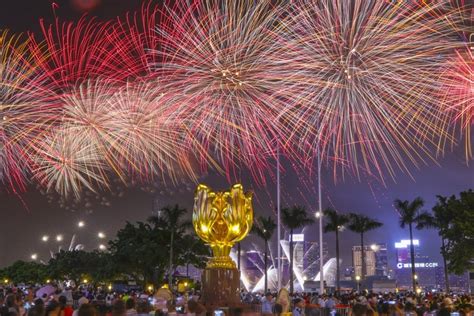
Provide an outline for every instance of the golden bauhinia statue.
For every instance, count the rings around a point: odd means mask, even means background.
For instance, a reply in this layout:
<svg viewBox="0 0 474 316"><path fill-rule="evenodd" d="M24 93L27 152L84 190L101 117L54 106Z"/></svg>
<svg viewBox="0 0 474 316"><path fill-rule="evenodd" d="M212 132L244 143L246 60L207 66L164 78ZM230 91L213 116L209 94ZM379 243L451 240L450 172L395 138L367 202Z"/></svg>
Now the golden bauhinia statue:
<svg viewBox="0 0 474 316"><path fill-rule="evenodd" d="M252 193L244 193L242 184L234 184L229 191L219 192L214 192L207 185L200 184L197 188L194 200L193 223L194 228L198 236L211 247L213 254L213 258L208 262L207 267L213 269L236 269L236 266L229 256L232 246L243 239L248 234L252 227L253 221Z"/></svg>

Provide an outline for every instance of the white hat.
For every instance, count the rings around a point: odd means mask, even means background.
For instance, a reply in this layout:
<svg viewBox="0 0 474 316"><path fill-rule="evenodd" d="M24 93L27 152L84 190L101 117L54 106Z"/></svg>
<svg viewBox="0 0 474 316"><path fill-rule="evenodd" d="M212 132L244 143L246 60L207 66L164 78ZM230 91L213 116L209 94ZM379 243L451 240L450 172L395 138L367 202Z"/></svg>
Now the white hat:
<svg viewBox="0 0 474 316"><path fill-rule="evenodd" d="M85 297L81 297L78 301L79 306L84 304L88 304L89 302L89 300Z"/></svg>

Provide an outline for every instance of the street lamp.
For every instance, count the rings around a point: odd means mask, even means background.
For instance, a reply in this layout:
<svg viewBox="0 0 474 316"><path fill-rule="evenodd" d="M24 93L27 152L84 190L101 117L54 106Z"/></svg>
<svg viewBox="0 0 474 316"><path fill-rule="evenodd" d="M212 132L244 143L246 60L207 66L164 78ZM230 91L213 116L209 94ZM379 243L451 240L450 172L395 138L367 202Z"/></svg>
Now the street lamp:
<svg viewBox="0 0 474 316"><path fill-rule="evenodd" d="M100 250L106 250L106 246L104 244L100 244L99 247Z"/></svg>
<svg viewBox="0 0 474 316"><path fill-rule="evenodd" d="M360 282L361 278L358 274L355 278L357 282L357 292L361 291L360 290Z"/></svg>
<svg viewBox="0 0 474 316"><path fill-rule="evenodd" d="M63 235L59 234L56 236L56 241L59 242L61 242L63 239Z"/></svg>
<svg viewBox="0 0 474 316"><path fill-rule="evenodd" d="M98 236L98 238L102 239L106 237L106 236L103 232L99 232L97 236Z"/></svg>
<svg viewBox="0 0 474 316"><path fill-rule="evenodd" d="M33 260L37 260L38 257L36 253L35 253L31 255L31 259Z"/></svg>
<svg viewBox="0 0 474 316"><path fill-rule="evenodd" d="M41 239L43 242L47 242L49 240L49 236L47 235L43 235Z"/></svg>
<svg viewBox="0 0 474 316"><path fill-rule="evenodd" d="M416 281L418 278L418 277L415 273L414 278Z"/></svg>
<svg viewBox="0 0 474 316"><path fill-rule="evenodd" d="M78 225L79 228L81 228L85 226L85 222L81 220L82 221L79 221L77 225Z"/></svg>

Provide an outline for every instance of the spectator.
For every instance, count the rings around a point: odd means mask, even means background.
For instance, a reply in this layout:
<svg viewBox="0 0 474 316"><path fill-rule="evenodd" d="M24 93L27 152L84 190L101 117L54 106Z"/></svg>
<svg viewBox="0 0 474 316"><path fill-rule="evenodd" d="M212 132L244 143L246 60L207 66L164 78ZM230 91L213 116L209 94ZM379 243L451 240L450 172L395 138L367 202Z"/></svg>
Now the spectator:
<svg viewBox="0 0 474 316"><path fill-rule="evenodd" d="M304 316L304 300L301 299L301 298L297 298L293 301L294 307L293 311L292 316Z"/></svg>
<svg viewBox="0 0 474 316"><path fill-rule="evenodd" d="M63 310L63 315L66 316L72 316L74 311L72 307L67 304L68 301L66 296L62 295L58 297L58 301L61 307L62 312Z"/></svg>
<svg viewBox="0 0 474 316"><path fill-rule="evenodd" d="M78 310L78 316L97 316L97 311L95 307L92 304L86 303L80 306Z"/></svg>
<svg viewBox="0 0 474 316"><path fill-rule="evenodd" d="M46 306L46 315L49 316L63 316L62 313L60 305L56 300L53 299L49 301Z"/></svg>
<svg viewBox="0 0 474 316"><path fill-rule="evenodd" d="M269 292L268 291L263 299L262 298L261 305L261 309L262 315L272 315L273 313L273 306L274 302L273 295Z"/></svg>
<svg viewBox="0 0 474 316"><path fill-rule="evenodd" d="M126 315L129 316L136 316L138 315L136 310L135 307L135 300L131 297L127 299L125 303L126 311Z"/></svg>
<svg viewBox="0 0 474 316"><path fill-rule="evenodd" d="M136 310L138 315L139 316L148 316L151 310L150 305L147 300L143 299L138 302Z"/></svg>
<svg viewBox="0 0 474 316"><path fill-rule="evenodd" d="M16 315L21 316L23 316L19 314L19 310L17 302L17 298L16 295L12 294L8 294L5 299L5 305L8 310L9 315L10 314L14 313Z"/></svg>
<svg viewBox="0 0 474 316"><path fill-rule="evenodd" d="M78 299L78 309L75 310L74 311L72 315L73 316L78 316L78 310L83 304L88 304L89 302L89 300L85 297L83 296Z"/></svg>
<svg viewBox="0 0 474 316"><path fill-rule="evenodd" d="M123 302L124 301L119 299L115 301L112 306L112 310L111 315L114 316L125 316L126 314L126 310L125 303Z"/></svg>

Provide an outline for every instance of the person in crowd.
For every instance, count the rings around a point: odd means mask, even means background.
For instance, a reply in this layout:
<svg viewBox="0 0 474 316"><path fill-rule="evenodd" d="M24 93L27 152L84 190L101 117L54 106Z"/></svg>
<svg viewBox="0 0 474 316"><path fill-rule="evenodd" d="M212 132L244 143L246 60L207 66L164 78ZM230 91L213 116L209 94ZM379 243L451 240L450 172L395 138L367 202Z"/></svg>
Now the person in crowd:
<svg viewBox="0 0 474 316"><path fill-rule="evenodd" d="M83 296L78 299L78 308L84 304L88 304L89 302L89 300L84 296ZM78 309L77 309L73 312L72 316L78 316Z"/></svg>
<svg viewBox="0 0 474 316"><path fill-rule="evenodd" d="M357 302L353 305L352 310L352 315L355 316L366 316L367 314L367 304L359 302Z"/></svg>
<svg viewBox="0 0 474 316"><path fill-rule="evenodd" d="M190 316L194 315L195 316L202 316L206 314L206 308L196 300L192 299L187 302L187 314Z"/></svg>
<svg viewBox="0 0 474 316"><path fill-rule="evenodd" d="M11 293L12 294L8 294L5 299L5 305L8 310L8 313L12 315L13 313L18 316L24 316L20 314L19 308L17 300L17 296L15 294Z"/></svg>
<svg viewBox="0 0 474 316"><path fill-rule="evenodd" d="M96 308L92 304L86 303L80 306L78 310L78 316L98 316L98 314Z"/></svg>
<svg viewBox="0 0 474 316"><path fill-rule="evenodd" d="M290 310L290 299L288 290L287 290L284 288L282 288L278 293L276 301L276 303L280 304L282 307L282 313L288 313Z"/></svg>
<svg viewBox="0 0 474 316"><path fill-rule="evenodd" d="M443 299L441 306L438 313L438 316L446 316L451 315L451 313L453 310L453 302L451 298L447 297Z"/></svg>
<svg viewBox="0 0 474 316"><path fill-rule="evenodd" d="M405 313L406 316L416 316L416 307L412 300L407 300L404 307Z"/></svg>
<svg viewBox="0 0 474 316"><path fill-rule="evenodd" d="M63 295L61 295L58 297L58 301L61 307L61 309L63 312L63 316L72 316L74 311L74 310L68 303L67 297Z"/></svg>
<svg viewBox="0 0 474 316"><path fill-rule="evenodd" d="M34 300L33 304L29 310L28 311L27 315L30 316L45 316L46 313L44 301L40 298L36 298L38 299Z"/></svg>
<svg viewBox="0 0 474 316"><path fill-rule="evenodd" d="M262 299L261 304L261 311L262 315L271 315L273 314L273 310L274 300L273 296L271 292L267 292L264 298Z"/></svg>
<svg viewBox="0 0 474 316"><path fill-rule="evenodd" d="M283 312L283 308L281 304L276 303L274 306L273 313L273 315L277 316L281 316Z"/></svg>
<svg viewBox="0 0 474 316"><path fill-rule="evenodd" d="M148 316L151 310L150 304L149 303L147 299L140 299L136 305L136 311L138 316Z"/></svg>
<svg viewBox="0 0 474 316"><path fill-rule="evenodd" d="M123 300L118 299L116 300L115 300L112 306L111 315L112 316L125 316L126 314L126 308L125 304Z"/></svg>
<svg viewBox="0 0 474 316"><path fill-rule="evenodd" d="M330 294L327 299L325 303L325 308L329 309L330 310L334 309L336 305L336 302L333 296L333 295Z"/></svg>
<svg viewBox="0 0 474 316"><path fill-rule="evenodd" d="M130 297L126 300L125 304L126 310L126 315L129 316L137 316L137 312L135 308L135 300L131 297Z"/></svg>
<svg viewBox="0 0 474 316"><path fill-rule="evenodd" d="M50 300L49 300L46 306L46 316L63 316L62 313L60 304L56 301L57 300L52 299Z"/></svg>
<svg viewBox="0 0 474 316"><path fill-rule="evenodd" d="M296 298L293 302L294 307L293 309L292 316L304 316L304 300L300 298Z"/></svg>

